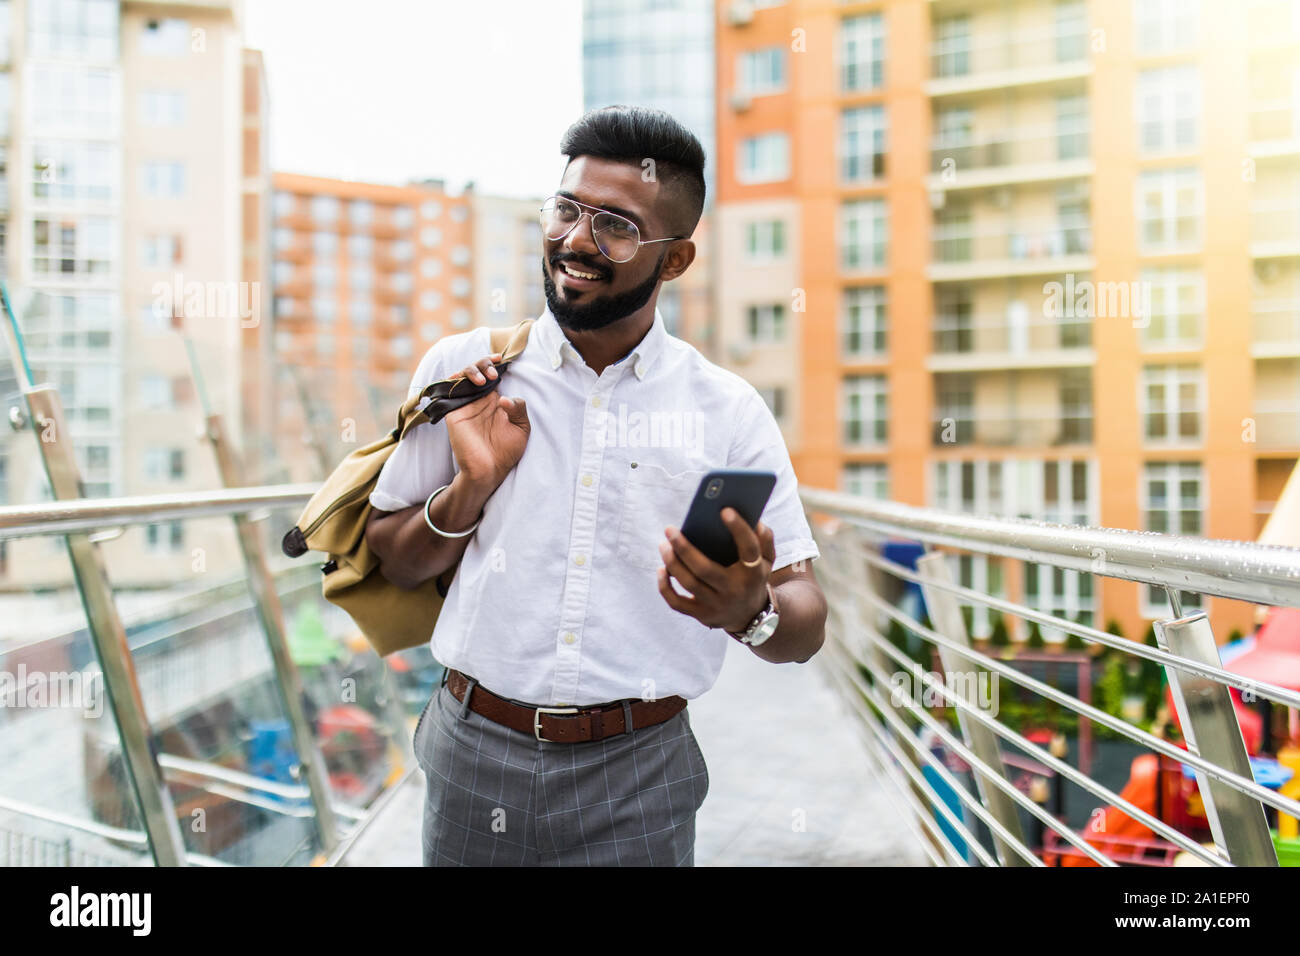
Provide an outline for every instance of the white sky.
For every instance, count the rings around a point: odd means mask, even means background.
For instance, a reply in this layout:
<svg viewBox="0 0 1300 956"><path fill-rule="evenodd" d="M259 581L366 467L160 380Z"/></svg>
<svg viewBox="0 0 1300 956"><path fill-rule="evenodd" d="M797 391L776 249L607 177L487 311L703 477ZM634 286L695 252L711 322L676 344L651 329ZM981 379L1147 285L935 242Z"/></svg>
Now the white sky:
<svg viewBox="0 0 1300 956"><path fill-rule="evenodd" d="M581 114L581 0L246 0L246 45L264 52L270 97L271 159L273 170L396 184L415 178L443 178L454 192L472 178L481 193L520 196L546 195L553 191L563 168L557 145L565 128Z"/></svg>

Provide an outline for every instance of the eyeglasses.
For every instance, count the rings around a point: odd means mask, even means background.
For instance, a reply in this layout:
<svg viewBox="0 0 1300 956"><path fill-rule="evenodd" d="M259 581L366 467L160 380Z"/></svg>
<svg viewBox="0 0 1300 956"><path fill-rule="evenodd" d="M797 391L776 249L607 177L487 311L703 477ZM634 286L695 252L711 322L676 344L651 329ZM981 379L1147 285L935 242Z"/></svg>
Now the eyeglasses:
<svg viewBox="0 0 1300 956"><path fill-rule="evenodd" d="M625 217L559 196L551 196L541 208L540 219L544 235L551 240L563 239L580 223L583 216L590 215L593 237L601 253L613 262L620 263L630 261L637 253L641 245L678 239L685 237L669 237L651 240L640 240L638 226Z"/></svg>

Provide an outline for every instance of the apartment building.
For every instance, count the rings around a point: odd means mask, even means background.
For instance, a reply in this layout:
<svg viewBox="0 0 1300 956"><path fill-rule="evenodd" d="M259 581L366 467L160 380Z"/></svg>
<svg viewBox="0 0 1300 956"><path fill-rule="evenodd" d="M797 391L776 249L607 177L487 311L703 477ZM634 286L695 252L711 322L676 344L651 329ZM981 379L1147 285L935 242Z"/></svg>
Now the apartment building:
<svg viewBox="0 0 1300 956"><path fill-rule="evenodd" d="M692 238L696 246L696 260L683 276L661 287L658 306L669 332L688 341L713 361L719 359L716 319L713 206L718 182L714 98L714 0L583 0L583 90L584 110L613 105L642 106L665 110L696 134L705 150L706 209Z"/></svg>
<svg viewBox="0 0 1300 956"><path fill-rule="evenodd" d="M442 335L465 330L473 325L474 254L472 190L452 196L437 179L401 186L345 181L278 172L273 175L273 223L274 351L278 367L276 416L280 456L292 481L322 478L343 455L390 429L420 357Z"/></svg>
<svg viewBox="0 0 1300 956"><path fill-rule="evenodd" d="M15 0L0 4L0 33L6 58L0 77L0 112L6 125L6 204L2 226L6 271L34 380L58 386L87 497L179 492L220 486L215 457L198 432L204 413L190 356L195 356L210 408L223 415L235 443L244 440L245 371L255 371L244 353L245 333L261 315L252 263L241 254L265 243L256 218L245 218L243 192L256 192L265 169L243 163L244 61L239 2L116 2L112 0ZM144 588L238 571L238 551L227 520L200 520L131 528L102 546L116 586ZM15 541L4 555L0 587L65 586L71 578L60 540ZM5 440L8 501L29 503L49 496L35 442L24 432Z"/></svg>
<svg viewBox="0 0 1300 956"><path fill-rule="evenodd" d="M524 199L481 195L474 191L471 195L473 229L473 259L475 278L472 300L475 323L479 325L498 326L513 324L523 318L539 316L545 307L542 267L542 241L539 214L543 201L541 197Z"/></svg>
<svg viewBox="0 0 1300 956"><path fill-rule="evenodd" d="M1244 540L1254 539L1300 454L1300 265L1299 34L1296 4L1255 0L1232 13L1196 0L879 0L868 2L722 0L717 4L720 305L724 358L757 385L787 393L786 435L802 480L919 505ZM1131 637L1170 610L1163 592L1015 562L960 561L964 581L1097 626L1114 618ZM1248 606L1182 594L1182 608L1206 607L1219 634L1252 626Z"/></svg>

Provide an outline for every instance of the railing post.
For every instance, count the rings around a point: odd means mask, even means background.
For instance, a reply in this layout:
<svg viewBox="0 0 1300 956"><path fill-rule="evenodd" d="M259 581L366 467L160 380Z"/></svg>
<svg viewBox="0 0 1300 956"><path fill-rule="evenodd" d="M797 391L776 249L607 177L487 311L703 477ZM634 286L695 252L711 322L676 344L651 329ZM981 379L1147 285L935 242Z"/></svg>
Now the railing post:
<svg viewBox="0 0 1300 956"><path fill-rule="evenodd" d="M90 634L103 675L107 699L117 725L126 771L136 796L152 854L157 866L185 866L188 860L173 801L155 755L148 722L126 633L117 610L102 555L87 533L69 533L64 536ZM82 498L76 452L68 436L60 398L52 385L25 388L24 395L54 499L59 501Z"/></svg>
<svg viewBox="0 0 1300 956"><path fill-rule="evenodd" d="M932 552L918 559L918 571L923 581L922 588L933 629L948 640L969 649L969 639L956 595L940 586L953 584L951 572L944 554ZM940 657L946 672L963 675L963 680L944 680L945 685L972 706L979 707L978 683L988 675L972 661L949 648L939 646ZM972 768L983 803L998 822L1022 845L1024 841L1017 804L1000 788L987 785L982 773ZM1005 775L998 739L984 724L969 719L962 707L956 709L964 743L988 766L998 769ZM1004 866L1025 866L1029 863L994 833L993 838L999 861Z"/></svg>
<svg viewBox="0 0 1300 956"><path fill-rule="evenodd" d="M1214 680L1165 666L1188 751L1246 779L1254 778L1228 687ZM1234 864L1253 866L1279 866L1261 802L1229 785L1196 769L1196 779L1213 837ZM1206 613L1198 612L1175 620L1155 622L1155 633L1162 650L1201 663L1223 667Z"/></svg>
<svg viewBox="0 0 1300 956"><path fill-rule="evenodd" d="M297 669L290 655L284 629L282 608L256 526L245 514L236 514L233 518L248 575L247 579L267 643L300 763L304 771L323 847L326 853L332 851L339 841L338 827L331 801L324 759L317 745L303 705L303 689ZM211 414L206 418L206 434L214 449L223 485L237 488L241 483L240 464L225 435L221 415Z"/></svg>

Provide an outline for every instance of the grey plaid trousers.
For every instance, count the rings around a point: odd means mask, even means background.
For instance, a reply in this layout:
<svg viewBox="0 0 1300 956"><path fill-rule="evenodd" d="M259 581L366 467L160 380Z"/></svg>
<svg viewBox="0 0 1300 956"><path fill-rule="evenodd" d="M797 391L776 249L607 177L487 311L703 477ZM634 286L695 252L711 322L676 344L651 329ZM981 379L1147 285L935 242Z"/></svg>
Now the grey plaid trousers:
<svg viewBox="0 0 1300 956"><path fill-rule="evenodd" d="M435 691L416 725L412 747L427 784L423 823L423 861L425 866L614 866L693 866L696 813L706 796L710 779L685 709L666 722L594 742L573 744L547 742L496 723L464 707L444 685Z"/></svg>

